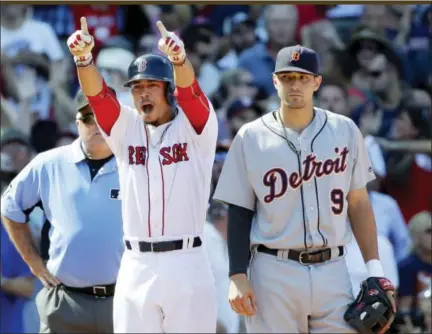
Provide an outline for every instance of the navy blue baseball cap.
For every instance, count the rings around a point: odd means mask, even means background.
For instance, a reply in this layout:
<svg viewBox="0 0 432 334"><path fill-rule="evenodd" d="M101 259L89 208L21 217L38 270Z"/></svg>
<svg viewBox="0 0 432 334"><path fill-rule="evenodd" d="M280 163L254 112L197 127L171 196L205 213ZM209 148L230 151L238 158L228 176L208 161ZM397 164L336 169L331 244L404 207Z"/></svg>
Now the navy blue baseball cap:
<svg viewBox="0 0 432 334"><path fill-rule="evenodd" d="M274 73L289 72L299 72L311 74L315 75L319 75L319 62L317 53L313 50L309 48L304 47L300 45L295 45L297 46L286 47L280 50L277 55L275 69Z"/></svg>

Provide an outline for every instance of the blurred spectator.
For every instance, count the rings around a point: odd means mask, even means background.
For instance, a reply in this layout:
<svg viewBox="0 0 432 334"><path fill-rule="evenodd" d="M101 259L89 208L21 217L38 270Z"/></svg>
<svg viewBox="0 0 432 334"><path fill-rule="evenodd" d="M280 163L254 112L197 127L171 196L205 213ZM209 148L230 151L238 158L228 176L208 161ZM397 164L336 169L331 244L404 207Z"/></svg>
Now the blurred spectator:
<svg viewBox="0 0 432 334"><path fill-rule="evenodd" d="M227 153L230 147L219 145L218 146L216 150L215 159L212 170L212 183L211 185L210 200L212 197L218 181Z"/></svg>
<svg viewBox="0 0 432 334"><path fill-rule="evenodd" d="M71 6L67 5L59 5L61 4L51 5L44 4L42 5L33 5L33 19L44 22L51 26L59 39L65 42L70 34L72 34L75 30L75 24L73 20L73 14L72 16Z"/></svg>
<svg viewBox="0 0 432 334"><path fill-rule="evenodd" d="M386 166L381 148L372 136L366 136L365 143L371 163L376 179L368 183L366 187L368 191L369 197L374 214L378 235L385 237L391 243L393 250L395 259L398 263L405 258L409 253L412 246L412 241L407 226L397 202L390 196L379 192L381 182L386 175Z"/></svg>
<svg viewBox="0 0 432 334"><path fill-rule="evenodd" d="M276 54L282 48L288 45L296 45L295 36L298 21L297 8L293 5L269 5L264 8L263 16L265 27L268 33L268 40L264 43L259 42L254 46L244 51L239 58L239 67L244 68L251 72L254 78L255 85L265 91L268 96L272 95L276 93L271 74L274 70Z"/></svg>
<svg viewBox="0 0 432 334"><path fill-rule="evenodd" d="M211 98L216 93L220 86L220 79L221 75L215 64L213 62L213 58L217 49L217 42L216 37L213 33L210 25L205 23L192 23L182 32L182 36L189 61L192 63L194 69L199 82L205 94Z"/></svg>
<svg viewBox="0 0 432 334"><path fill-rule="evenodd" d="M4 193L3 192L17 174L16 170L13 164L13 161L9 154L5 152L1 152L0 169L0 194Z"/></svg>
<svg viewBox="0 0 432 334"><path fill-rule="evenodd" d="M299 14L299 22L298 27L301 37L296 39L300 40L302 45L313 49L317 52L320 58L320 67L325 69L330 66L326 63L330 60L326 56L332 50L343 50L345 46L337 32L335 27L330 20L327 19L325 14L328 6L326 5L297 5L297 9ZM308 14L309 18L304 17L308 8L311 10Z"/></svg>
<svg viewBox="0 0 432 334"><path fill-rule="evenodd" d="M395 66L401 81L403 77L402 61L400 57L396 52L390 42L385 38L368 28L360 28L358 32L354 34L351 40L347 46L347 51L351 57L355 60L356 69L352 76L352 83L361 89L369 89L370 83L370 77L369 73L371 64L378 55L383 54L385 55L386 60Z"/></svg>
<svg viewBox="0 0 432 334"><path fill-rule="evenodd" d="M94 57L96 56L102 46L108 39L121 33L124 20L123 6L98 4L96 5L81 5L75 4L70 6L72 13L75 26L73 30L77 30L81 28L80 19L82 16L86 17L88 26L89 32L95 39L95 46L92 53Z"/></svg>
<svg viewBox="0 0 432 334"><path fill-rule="evenodd" d="M179 32L186 28L188 24L192 21L193 17L192 16L192 10L190 5L186 5L159 5L160 11L160 15L159 19L163 22L168 31L174 31Z"/></svg>
<svg viewBox="0 0 432 334"><path fill-rule="evenodd" d="M323 21L327 21L327 11L334 7L336 5L323 5L298 4L296 7L298 15L298 22L296 34L296 40L301 40L301 33L304 27L309 26L317 22Z"/></svg>
<svg viewBox="0 0 432 334"><path fill-rule="evenodd" d="M261 106L256 103L246 103L240 100L236 100L228 107L226 117L229 124L231 128L231 134L233 138L240 128L245 124L253 121L260 117L265 113Z"/></svg>
<svg viewBox="0 0 432 334"><path fill-rule="evenodd" d="M385 191L396 199L407 222L415 215L420 212L426 210L432 210L432 190L430 186L432 183L432 164L430 155L419 153L415 151L403 151L397 150L398 141L411 140L418 140L425 139L430 144L431 135L430 122L424 117L421 109L409 107L404 107L398 114L392 126L391 137L393 144L389 147L384 147L387 151L387 168L388 172L384 184ZM413 147L415 150L415 141Z"/></svg>
<svg viewBox="0 0 432 334"><path fill-rule="evenodd" d="M17 173L23 169L28 163L32 159L33 151L31 145L28 138L24 134L19 131L12 128L1 129L1 135L0 144L1 152L7 154L12 160L12 164L16 170Z"/></svg>
<svg viewBox="0 0 432 334"><path fill-rule="evenodd" d="M257 38L255 34L255 22L244 13L240 12L225 21L223 30L224 34L228 39L228 48L226 51L217 62L218 67L223 71L229 69L235 69L238 65L238 59L241 52L252 47L257 42Z"/></svg>
<svg viewBox="0 0 432 334"><path fill-rule="evenodd" d="M204 236L205 244L210 246L206 247L208 252L215 279L218 299L218 323L219 327L223 327L224 331L219 330L218 333L222 332L227 333L238 333L240 322L240 318L231 308L227 300L230 281L228 273L228 252L226 243L227 233L227 206L220 203L212 203L208 215L208 219L204 226Z"/></svg>
<svg viewBox="0 0 432 334"><path fill-rule="evenodd" d="M52 92L48 83L55 83L59 87L64 88L64 83L66 78L65 65L63 61L63 51L53 30L48 24L29 18L29 5L5 4L1 3L1 33L2 67L9 66L14 70L14 77L6 79L16 81L15 85L5 82L5 88L16 87L17 91L8 90L3 94L18 108L18 104L24 100L30 99L30 112L35 114L34 120L52 118L54 113L52 106ZM33 92L33 96L28 96L27 87Z"/></svg>
<svg viewBox="0 0 432 334"><path fill-rule="evenodd" d="M351 113L351 110L348 103L348 96L347 92L343 86L338 81L327 78L324 78L323 82L320 87L316 94L317 96L317 107L328 110L333 112L339 114L349 117Z"/></svg>
<svg viewBox="0 0 432 334"><path fill-rule="evenodd" d="M413 241L414 246L410 255L399 264L400 287L399 292L399 309L401 313L416 312L418 305L418 293L428 287L425 283L420 280L420 275L425 275L430 278L432 275L432 220L431 213L427 211L423 211L412 218L409 223L409 228Z"/></svg>
<svg viewBox="0 0 432 334"><path fill-rule="evenodd" d="M0 224L1 248L0 276L0 333L24 333L24 308L27 301L33 294L33 277L29 268L22 259L15 247L9 238L2 221ZM12 158L6 153L2 152L0 160L1 166L0 172L1 174L1 189L0 191L3 195L5 188L16 175L16 168L13 164Z"/></svg>
<svg viewBox="0 0 432 334"><path fill-rule="evenodd" d="M361 16L360 21L362 24L375 32L379 34L385 35L385 30L387 22L387 17L388 13L385 5L379 5L373 4L375 5L363 5L363 12Z"/></svg>
<svg viewBox="0 0 432 334"><path fill-rule="evenodd" d="M243 13L248 15L251 14L251 18L259 9L263 6L255 4L253 6L249 5L231 4L227 5L194 5L195 11L195 17L198 19L204 19L211 23L214 31L218 36L222 36L224 27L226 20L234 16L239 13Z"/></svg>
<svg viewBox="0 0 432 334"><path fill-rule="evenodd" d="M123 12L118 12L116 24L122 33L116 36L123 36L132 43L134 49L139 41L142 35L152 32L152 29L155 24L153 23L151 18L148 12L152 10L146 10L146 7L151 7L156 5L138 5L124 5L118 6Z"/></svg>
<svg viewBox="0 0 432 334"><path fill-rule="evenodd" d="M405 61L408 67L409 80L413 87L424 87L431 72L428 65L430 63L429 44L429 33L427 23L420 21L414 19L414 10L413 6L401 5L386 5L386 16L383 22L383 34L391 41L395 48L399 48L409 62Z"/></svg>
<svg viewBox="0 0 432 334"><path fill-rule="evenodd" d="M157 35L153 34L143 34L145 35L141 36L137 44L135 52L135 56L138 57L144 54L157 52L157 46L158 40Z"/></svg>
<svg viewBox="0 0 432 334"><path fill-rule="evenodd" d="M251 73L243 69L233 69L223 73L221 77L221 84L217 94L213 98L213 102L216 109L222 109L220 112L225 116L227 108L236 100L240 100L246 104L249 104L253 102L257 96L259 90L254 85Z"/></svg>
<svg viewBox="0 0 432 334"><path fill-rule="evenodd" d="M60 130L57 123L54 121L46 120L44 121L40 121L36 122L32 129L30 137L30 141L36 153L41 153L45 151L49 150L55 147L58 136Z"/></svg>
<svg viewBox="0 0 432 334"><path fill-rule="evenodd" d="M361 252L357 242L354 237L353 237L347 247L346 262L350 276L353 294L355 296L359 295L361 282L368 278L369 274ZM392 282L396 289L398 289L400 284L398 270L392 245L386 237L379 235L377 239L378 241L378 251L384 272L384 276L388 278Z"/></svg>
<svg viewBox="0 0 432 334"><path fill-rule="evenodd" d="M359 126L363 134L367 134L376 135L382 137L389 137L391 128L393 121L397 115L402 102L407 98L411 92L408 88L404 86L400 79L400 76L394 64L390 63L384 54L380 54L373 59L367 66L367 75L366 79L369 85L371 93L373 93L373 98L358 108L354 111L352 117Z"/></svg>
<svg viewBox="0 0 432 334"><path fill-rule="evenodd" d="M418 297L419 301L419 305L420 311L424 314L425 332L426 333L432 333L432 289L431 284L432 280L430 280L429 285L429 287L422 291L421 292Z"/></svg>
<svg viewBox="0 0 432 334"><path fill-rule="evenodd" d="M75 133L69 132L63 132L59 134L56 142L55 147L59 147L64 146L71 144L77 139L77 135Z"/></svg>
<svg viewBox="0 0 432 334"><path fill-rule="evenodd" d="M128 80L128 67L135 60L135 55L131 52L121 48L104 48L99 53L96 59L96 65L108 85L115 89L119 102L134 109L135 108L130 90L131 89L123 87L124 83Z"/></svg>

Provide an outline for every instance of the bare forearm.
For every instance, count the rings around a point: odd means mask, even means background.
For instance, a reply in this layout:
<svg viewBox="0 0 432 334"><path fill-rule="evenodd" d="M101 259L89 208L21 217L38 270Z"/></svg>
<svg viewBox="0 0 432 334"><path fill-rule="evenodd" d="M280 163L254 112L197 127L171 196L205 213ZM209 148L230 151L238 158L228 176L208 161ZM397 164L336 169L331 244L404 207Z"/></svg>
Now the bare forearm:
<svg viewBox="0 0 432 334"><path fill-rule="evenodd" d="M392 150L399 151L404 151L416 153L432 153L432 148L431 141L429 140L412 140L408 141L402 141L394 142L393 145Z"/></svg>
<svg viewBox="0 0 432 334"><path fill-rule="evenodd" d="M32 296L34 288L33 285L33 281L31 277L17 277L19 278L6 279L2 277L1 290L9 294L23 297L28 298Z"/></svg>
<svg viewBox="0 0 432 334"><path fill-rule="evenodd" d="M31 53L31 57L28 58L29 62L29 64L42 69L42 70L49 71L50 69L50 63L49 59L44 56L40 54L35 53Z"/></svg>
<svg viewBox="0 0 432 334"><path fill-rule="evenodd" d="M370 260L375 259L379 260L379 256L377 242L377 233L375 221L373 212L370 203L367 201L363 201L365 202L360 203L353 207L348 207L348 214L351 224L352 230L361 251L363 258L366 264Z"/></svg>
<svg viewBox="0 0 432 334"><path fill-rule="evenodd" d="M184 88L188 87L192 85L195 79L195 73L191 63L186 58L186 62L181 66L174 66L175 84L179 87Z"/></svg>
<svg viewBox="0 0 432 334"><path fill-rule="evenodd" d="M18 223L9 219L6 217L2 216L2 218L5 228L8 233L11 240L14 245L25 262L30 266L31 268L33 264L43 262L43 261L33 241L30 229L28 224L22 223Z"/></svg>
<svg viewBox="0 0 432 334"><path fill-rule="evenodd" d="M102 81L102 77L94 64L89 65L91 66L85 67L77 67L77 71L80 84L81 88L86 96L95 96L99 94L102 90L103 86Z"/></svg>
<svg viewBox="0 0 432 334"><path fill-rule="evenodd" d="M4 79L3 81L4 85L3 90L11 97L18 101L19 101L21 97L19 91L18 85L17 83L15 74L11 66L9 61L2 61L2 74Z"/></svg>

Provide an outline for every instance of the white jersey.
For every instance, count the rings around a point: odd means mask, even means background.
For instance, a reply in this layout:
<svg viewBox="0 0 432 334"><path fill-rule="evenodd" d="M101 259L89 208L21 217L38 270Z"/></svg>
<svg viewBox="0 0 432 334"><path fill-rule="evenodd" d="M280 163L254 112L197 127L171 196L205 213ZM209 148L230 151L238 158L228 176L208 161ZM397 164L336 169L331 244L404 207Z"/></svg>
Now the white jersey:
<svg viewBox="0 0 432 334"><path fill-rule="evenodd" d="M169 240L202 235L210 193L211 172L214 160L217 134L217 121L213 107L209 101L210 115L202 133L198 136L182 109L178 106L178 114L172 121L157 127L146 125L137 111L122 105L120 114L109 135L102 132L117 159L119 171L120 191L122 206L124 238L130 240Z"/></svg>

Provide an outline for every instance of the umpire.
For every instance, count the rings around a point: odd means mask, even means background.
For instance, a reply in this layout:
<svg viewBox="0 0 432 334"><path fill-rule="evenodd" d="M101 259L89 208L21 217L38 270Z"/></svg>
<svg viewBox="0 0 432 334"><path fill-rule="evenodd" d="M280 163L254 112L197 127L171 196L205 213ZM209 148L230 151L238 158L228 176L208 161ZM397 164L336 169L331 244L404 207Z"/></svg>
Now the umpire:
<svg viewBox="0 0 432 334"><path fill-rule="evenodd" d="M119 185L116 161L97 127L92 110L81 91L76 96L78 110L76 121L79 138L71 144L40 153L13 180L3 195L1 201L1 212L4 223L11 239L34 275L43 283L44 287L35 298L40 318L40 333L113 333L112 316L113 295L121 257L123 253L121 207L119 195ZM50 223L49 240L49 258L46 265L34 244L27 221L28 213L37 206L41 207Z"/></svg>

